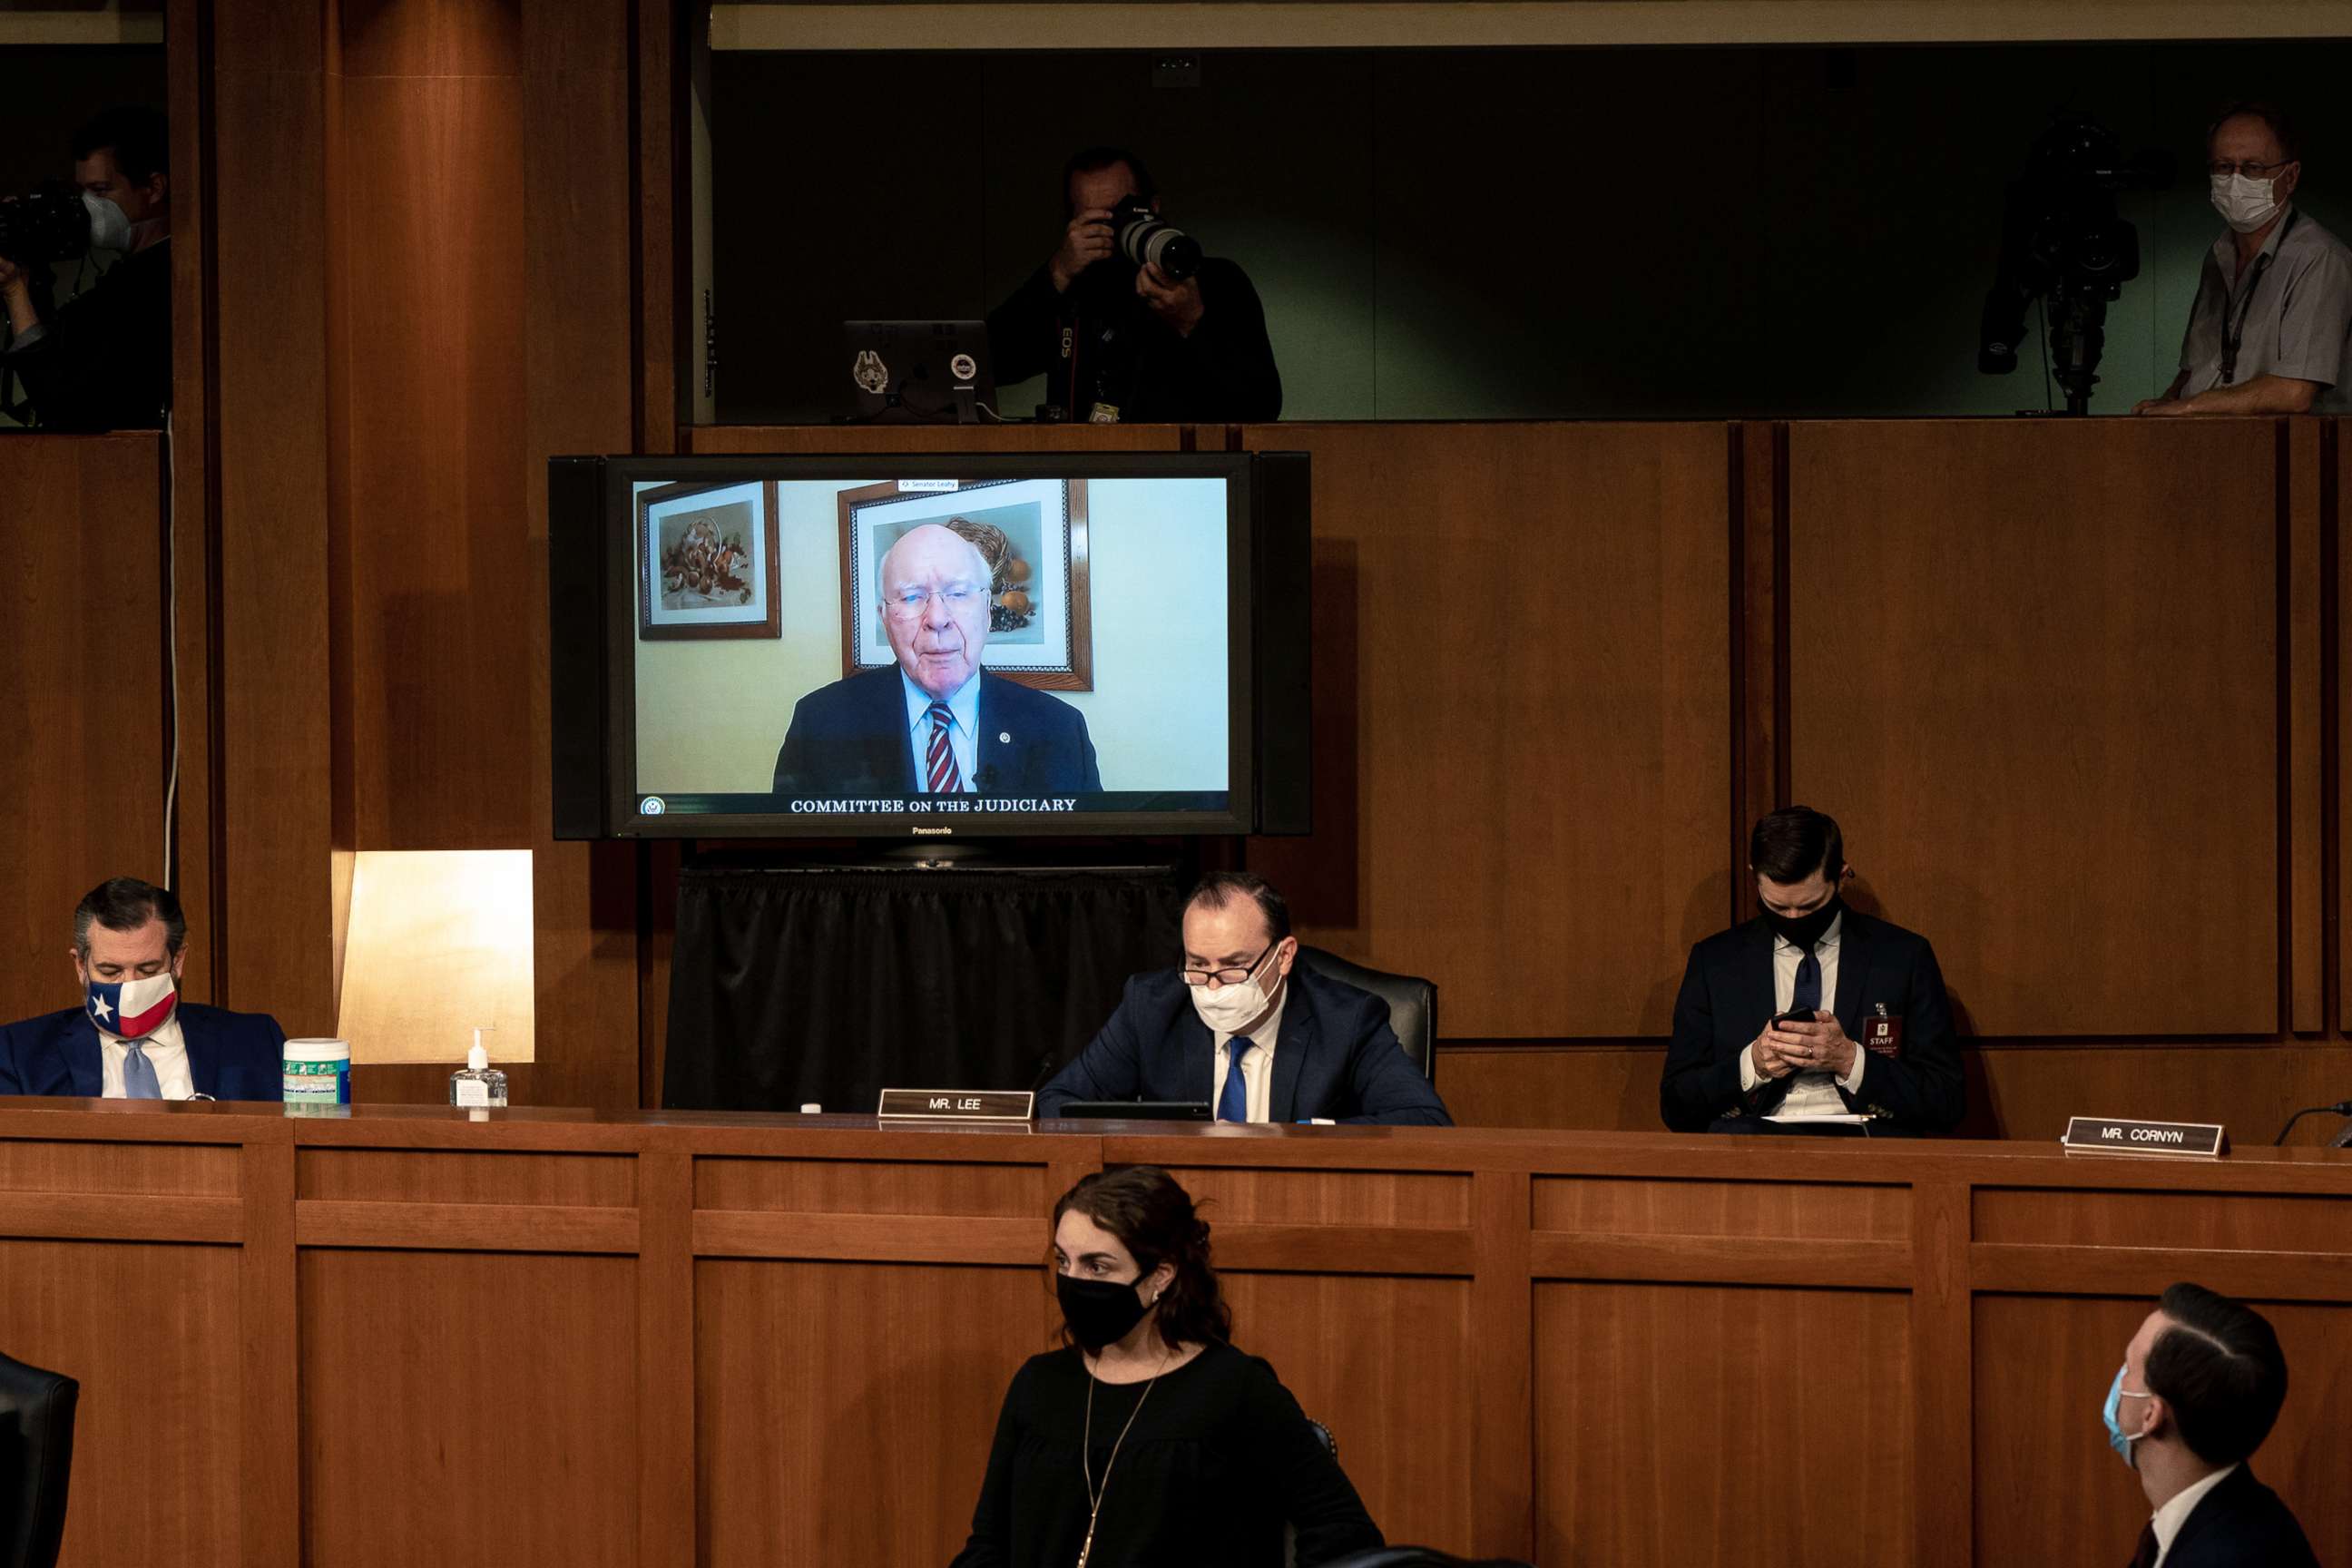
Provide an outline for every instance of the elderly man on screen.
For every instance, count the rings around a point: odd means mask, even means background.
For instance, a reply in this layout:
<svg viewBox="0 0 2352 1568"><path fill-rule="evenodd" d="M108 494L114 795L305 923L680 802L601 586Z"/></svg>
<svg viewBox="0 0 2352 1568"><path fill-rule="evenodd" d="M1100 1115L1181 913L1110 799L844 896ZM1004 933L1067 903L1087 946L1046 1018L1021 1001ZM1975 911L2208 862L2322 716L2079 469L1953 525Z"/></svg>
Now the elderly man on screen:
<svg viewBox="0 0 2352 1568"><path fill-rule="evenodd" d="M981 664L990 628L992 572L978 546L950 527L929 522L909 530L883 555L878 607L897 662L894 668L858 672L801 698L776 762L773 787L779 795L897 797L910 795L1072 795L1102 789L1085 717L1066 701L982 670Z"/></svg>

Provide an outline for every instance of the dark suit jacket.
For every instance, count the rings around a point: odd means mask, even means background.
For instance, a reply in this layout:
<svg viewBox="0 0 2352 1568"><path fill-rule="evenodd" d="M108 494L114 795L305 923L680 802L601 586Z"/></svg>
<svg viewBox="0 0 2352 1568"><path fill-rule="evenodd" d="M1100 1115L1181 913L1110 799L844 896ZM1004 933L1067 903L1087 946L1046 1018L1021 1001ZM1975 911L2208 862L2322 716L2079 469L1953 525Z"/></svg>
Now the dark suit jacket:
<svg viewBox="0 0 2352 1568"><path fill-rule="evenodd" d="M2273 1490L2253 1477L2249 1467L2242 1464L2201 1500L2185 1520L2166 1557L2166 1568L2316 1568L2316 1557L2293 1513Z"/></svg>
<svg viewBox="0 0 2352 1568"><path fill-rule="evenodd" d="M1931 946L1921 935L1847 908L1841 928L1835 1014L1860 1050L1864 1016L1880 1002L1904 1021L1901 1056L1894 1058L1864 1050L1865 1064L1857 1092L1843 1095L1851 1110L1882 1116L1894 1130L1922 1134L1945 1134L1958 1123L1965 1110L1965 1089L1948 1003ZM1717 1117L1769 1115L1785 1099L1794 1075L1760 1082L1753 1094L1742 1094L1738 1060L1742 1050L1760 1035L1774 1012L1773 936L1760 918L1706 939L1693 948L1675 1008L1673 1035L1659 1090L1662 1118L1673 1131L1705 1131Z"/></svg>
<svg viewBox="0 0 2352 1568"><path fill-rule="evenodd" d="M1405 1055L1388 1021L1387 1005L1381 998L1293 966L1274 1056L1269 1115L1276 1124L1319 1117L1343 1121L1451 1126L1451 1120L1431 1085ZM1180 973L1170 969L1130 976L1119 1006L1091 1043L1040 1091L1037 1115L1055 1118L1068 1101L1131 1100L1213 1102L1217 1055L1213 1033L1195 1012Z"/></svg>
<svg viewBox="0 0 2352 1568"><path fill-rule="evenodd" d="M896 666L861 672L813 691L799 700L777 760L773 785L776 794L803 796L898 797L915 793L913 745L900 669ZM991 795L1070 795L1101 790L1096 758L1083 715L1061 700L982 670L977 714L976 779L964 781Z"/></svg>
<svg viewBox="0 0 2352 1568"><path fill-rule="evenodd" d="M243 1014L183 1001L174 1011L184 1039L194 1091L226 1100L276 1101L282 1100L282 1030L268 1014ZM98 1030L84 1011L75 1008L0 1026L0 1095L99 1098L102 1090L102 1065Z"/></svg>

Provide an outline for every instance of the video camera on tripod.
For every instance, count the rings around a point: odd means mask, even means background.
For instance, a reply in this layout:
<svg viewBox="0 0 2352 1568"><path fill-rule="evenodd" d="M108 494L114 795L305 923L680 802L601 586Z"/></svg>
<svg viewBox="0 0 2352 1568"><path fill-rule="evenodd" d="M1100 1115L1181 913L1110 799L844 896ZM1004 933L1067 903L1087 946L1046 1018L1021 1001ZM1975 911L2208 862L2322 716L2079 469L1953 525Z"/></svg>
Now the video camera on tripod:
<svg viewBox="0 0 2352 1568"><path fill-rule="evenodd" d="M2033 143L2026 172L2006 188L2000 272L1983 304L1978 363L1982 374L2005 374L2015 370L2028 308L2038 299L2047 299L2050 316L2048 337L2054 377L2066 395L2068 414L2084 415L2103 353L2105 308L2140 271L2137 230L2116 211L2116 192L2169 188L2177 164L2171 154L2150 149L2126 160L2115 133L2086 116L2062 111Z"/></svg>

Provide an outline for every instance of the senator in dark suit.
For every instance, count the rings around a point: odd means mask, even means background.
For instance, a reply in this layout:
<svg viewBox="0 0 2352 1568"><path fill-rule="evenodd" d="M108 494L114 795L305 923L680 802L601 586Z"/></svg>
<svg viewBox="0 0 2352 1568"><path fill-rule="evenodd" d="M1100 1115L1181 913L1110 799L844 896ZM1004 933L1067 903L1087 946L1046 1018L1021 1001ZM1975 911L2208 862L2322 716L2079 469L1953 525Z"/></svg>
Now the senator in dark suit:
<svg viewBox="0 0 2352 1568"><path fill-rule="evenodd" d="M90 890L75 910L72 963L85 996L80 1006L0 1026L0 1095L178 1100L199 1094L219 1100L280 1100L283 1034L271 1017L180 1002L176 988L185 957L186 921L175 894L135 879L117 877Z"/></svg>
<svg viewBox="0 0 2352 1568"><path fill-rule="evenodd" d="M887 551L878 568L878 607L898 663L892 668L860 672L801 698L776 761L772 787L779 795L893 798L911 794L1063 795L1100 791L1098 770L1083 714L1058 699L982 670L993 594L993 567L977 545L951 524L911 528Z"/></svg>
<svg viewBox="0 0 2352 1568"><path fill-rule="evenodd" d="M179 1003L173 1015L183 1039L193 1093L224 1100L278 1100L281 1099L283 1031L268 1015L239 1013L196 1004ZM103 1097L103 1062L100 1032L83 1009L72 1008L0 1026L0 1095Z"/></svg>
<svg viewBox="0 0 2352 1568"><path fill-rule="evenodd" d="M2316 1568L2315 1555L2294 1514L2275 1492L2254 1478L2247 1462L2271 1432L2288 1390L2287 1364L2274 1330L2262 1313L2198 1285L2183 1282L2168 1288L2130 1341L2107 1394L2104 1415L2110 1446L2136 1471L2152 1514L2141 1531L2130 1568ZM2320 1463L2333 1467L2325 1435L2320 1436Z"/></svg>
<svg viewBox="0 0 2352 1568"><path fill-rule="evenodd" d="M1037 1115L1054 1118L1072 1100L1148 1100L1209 1103L1223 1121L1288 1123L1309 1120L1451 1126L1444 1103L1400 1047L1382 999L1293 966L1297 946L1280 895L1248 873L1216 873L1204 879L1184 911L1185 970L1146 973L1129 979L1120 1005L1094 1039L1040 1091Z"/></svg>
<svg viewBox="0 0 2352 1568"><path fill-rule="evenodd" d="M1765 1121L1771 1115L1865 1115L1870 1131L1927 1135L1948 1133L1965 1114L1965 1089L1948 1001L1931 947L1919 934L1845 907L1837 889L1849 871L1836 823L1821 813L1797 806L1762 819L1750 839L1762 916L1697 943L1689 956L1660 1088L1661 1118L1675 1131L1772 1131L1788 1126ZM1881 1026L1891 1053L1864 1047L1881 1009L1891 1028ZM1793 1012L1810 1013L1811 1021L1775 1026L1773 1018Z"/></svg>
<svg viewBox="0 0 2352 1568"><path fill-rule="evenodd" d="M920 792L915 742L918 729L908 719L908 679L896 667L861 672L802 697L775 763L774 790L795 797L895 797ZM971 724L974 762L968 777L959 764L959 781L976 792L1023 796L1064 795L1101 790L1097 761L1083 715L1055 697L984 671L976 676L976 713Z"/></svg>

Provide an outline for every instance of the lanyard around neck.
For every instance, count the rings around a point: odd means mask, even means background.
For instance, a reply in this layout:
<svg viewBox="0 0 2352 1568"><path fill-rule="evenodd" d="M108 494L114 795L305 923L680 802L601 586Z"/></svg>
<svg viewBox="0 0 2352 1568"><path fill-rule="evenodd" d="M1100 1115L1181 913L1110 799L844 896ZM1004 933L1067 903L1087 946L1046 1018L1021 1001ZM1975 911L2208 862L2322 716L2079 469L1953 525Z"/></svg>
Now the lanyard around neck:
<svg viewBox="0 0 2352 1568"><path fill-rule="evenodd" d="M2232 384L2238 357L2253 298L2267 270L2301 214L2298 209L2290 211L2276 237L2252 262L2242 295L2234 311L2230 309L2225 292L2223 328L2223 351L2220 370L2220 385Z"/></svg>

